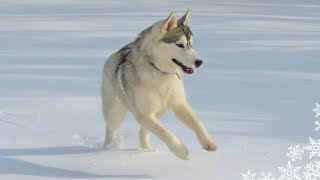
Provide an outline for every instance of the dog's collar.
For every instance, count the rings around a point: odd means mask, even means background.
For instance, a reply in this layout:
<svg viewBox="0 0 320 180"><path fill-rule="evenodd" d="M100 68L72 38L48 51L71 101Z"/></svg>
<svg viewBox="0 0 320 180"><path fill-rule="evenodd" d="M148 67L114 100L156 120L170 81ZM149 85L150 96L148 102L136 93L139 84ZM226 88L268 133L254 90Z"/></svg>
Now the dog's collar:
<svg viewBox="0 0 320 180"><path fill-rule="evenodd" d="M150 65L152 66L159 71L166 74L170 74L172 73L165 72L161 70L153 63L149 61ZM178 73L174 73L177 75L178 79L180 79L181 81L180 75Z"/></svg>

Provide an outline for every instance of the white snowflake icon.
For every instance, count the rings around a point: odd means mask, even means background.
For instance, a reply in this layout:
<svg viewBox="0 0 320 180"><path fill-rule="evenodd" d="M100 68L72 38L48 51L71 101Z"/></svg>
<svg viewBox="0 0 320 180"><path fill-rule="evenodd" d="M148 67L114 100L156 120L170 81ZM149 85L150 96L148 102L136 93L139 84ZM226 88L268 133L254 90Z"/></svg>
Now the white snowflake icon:
<svg viewBox="0 0 320 180"><path fill-rule="evenodd" d="M316 102L316 106L313 110L316 114L316 119L319 115L320 117L320 105L317 103Z"/></svg>
<svg viewBox="0 0 320 180"><path fill-rule="evenodd" d="M309 153L309 159L311 159L316 156L320 157L320 139L314 140L316 139L311 139L313 138L309 137L309 141L310 141L308 146L304 147L305 150L309 151L310 155Z"/></svg>
<svg viewBox="0 0 320 180"><path fill-rule="evenodd" d="M296 146L291 146L288 148L287 157L291 159L291 161L301 160L303 156L304 152L304 149L300 148L300 146L298 145L294 145Z"/></svg>
<svg viewBox="0 0 320 180"><path fill-rule="evenodd" d="M309 162L311 163L307 164L305 168L306 170L307 171L303 172L304 174L305 180L315 180L320 179L320 161L318 161L314 163Z"/></svg>
<svg viewBox="0 0 320 180"><path fill-rule="evenodd" d="M282 167L278 167L279 175L272 176L271 172L262 171L261 173L251 173L249 169L247 173L241 173L243 180L302 180L300 179L309 180L320 180L320 139L314 139L311 137L309 137L309 143L306 145L300 146L302 145L291 145L288 149L286 155L289 159L288 163ZM312 110L316 113L316 118L320 118L320 104L316 103L316 107ZM314 131L320 132L320 120L316 119L314 122ZM308 158L309 162L305 163L305 159L307 155L308 152ZM291 164L295 162L296 164Z"/></svg>
<svg viewBox="0 0 320 180"><path fill-rule="evenodd" d="M298 167L292 166L291 162L289 161L286 167L278 167L279 171L281 172L281 176L280 176L279 180L299 180L301 179L299 175L299 172L301 168L299 165Z"/></svg>
<svg viewBox="0 0 320 180"><path fill-rule="evenodd" d="M270 172L267 173L263 172L262 172L260 178L259 176L258 180L276 180L274 179L276 178L272 177L272 173Z"/></svg>
<svg viewBox="0 0 320 180"><path fill-rule="evenodd" d="M288 148L287 157L291 159L291 161L301 160L303 156L304 152L304 149L300 148L300 146L298 145L294 145L296 146L291 146Z"/></svg>
<svg viewBox="0 0 320 180"><path fill-rule="evenodd" d="M315 131L320 131L320 121L314 121L314 122L316 126L314 130Z"/></svg>
<svg viewBox="0 0 320 180"><path fill-rule="evenodd" d="M245 173L241 173L241 174L243 178L243 180L255 180L256 174L257 173L253 173L249 170L248 169L247 173L243 174Z"/></svg>

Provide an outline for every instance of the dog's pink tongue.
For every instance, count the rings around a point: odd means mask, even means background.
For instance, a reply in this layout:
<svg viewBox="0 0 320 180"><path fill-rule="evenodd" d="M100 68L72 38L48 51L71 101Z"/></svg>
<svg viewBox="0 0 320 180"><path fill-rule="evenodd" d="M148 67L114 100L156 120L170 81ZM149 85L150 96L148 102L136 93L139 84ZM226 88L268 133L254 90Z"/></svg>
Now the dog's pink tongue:
<svg viewBox="0 0 320 180"><path fill-rule="evenodd" d="M194 72L193 68L185 67L183 67L183 71L188 74L192 74Z"/></svg>

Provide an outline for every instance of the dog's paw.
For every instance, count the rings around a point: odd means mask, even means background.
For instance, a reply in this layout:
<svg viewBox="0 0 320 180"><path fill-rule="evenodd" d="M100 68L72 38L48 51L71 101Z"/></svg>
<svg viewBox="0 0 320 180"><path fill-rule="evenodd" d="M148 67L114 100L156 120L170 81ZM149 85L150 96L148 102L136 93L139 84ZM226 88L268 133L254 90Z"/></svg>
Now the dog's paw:
<svg viewBox="0 0 320 180"><path fill-rule="evenodd" d="M217 145L212 139L208 138L204 139L201 141L201 143L202 146L205 150L210 151L216 151L217 149Z"/></svg>
<svg viewBox="0 0 320 180"><path fill-rule="evenodd" d="M156 150L148 143L146 144L141 144L140 150L144 152L153 152Z"/></svg>
<svg viewBox="0 0 320 180"><path fill-rule="evenodd" d="M176 156L181 159L183 160L187 160L189 159L188 155L189 157L189 152L187 148L185 146L181 141L177 142L173 145L175 146L169 147L170 149L175 155Z"/></svg>
<svg viewBox="0 0 320 180"><path fill-rule="evenodd" d="M183 145L183 147L179 148L178 151L174 152L173 153L179 158L183 160L188 160L189 158L189 152L187 148Z"/></svg>
<svg viewBox="0 0 320 180"><path fill-rule="evenodd" d="M149 149L152 149L152 146L149 139L146 139L142 141L140 139L140 145L141 149L147 149L145 150Z"/></svg>
<svg viewBox="0 0 320 180"><path fill-rule="evenodd" d="M140 151L143 152L156 152L157 150L156 149L152 147L144 148L140 147Z"/></svg>
<svg viewBox="0 0 320 180"><path fill-rule="evenodd" d="M112 137L113 138L108 139L110 138L106 138L105 141L104 145L104 149L109 150L114 150L121 149L123 145L123 136L121 136L117 134L113 134Z"/></svg>

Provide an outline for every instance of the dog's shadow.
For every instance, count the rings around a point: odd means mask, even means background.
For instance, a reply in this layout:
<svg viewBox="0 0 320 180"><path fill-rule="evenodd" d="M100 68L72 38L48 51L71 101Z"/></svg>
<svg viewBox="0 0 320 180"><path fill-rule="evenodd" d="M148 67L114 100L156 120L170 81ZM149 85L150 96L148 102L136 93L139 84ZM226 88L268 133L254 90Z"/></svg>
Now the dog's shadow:
<svg viewBox="0 0 320 180"><path fill-rule="evenodd" d="M47 166L30 162L16 158L10 156L30 156L34 155L38 156L45 155L56 155L79 154L93 152L102 151L86 147L78 146L71 146L69 147L47 147L37 148L15 149L0 149L0 174L13 174L22 175L41 176L45 177L66 178L112 178L110 179L119 178L127 178L125 179L134 178L138 179L147 178L151 178L151 175L141 174L110 174L104 175L74 170L69 170L61 168Z"/></svg>

